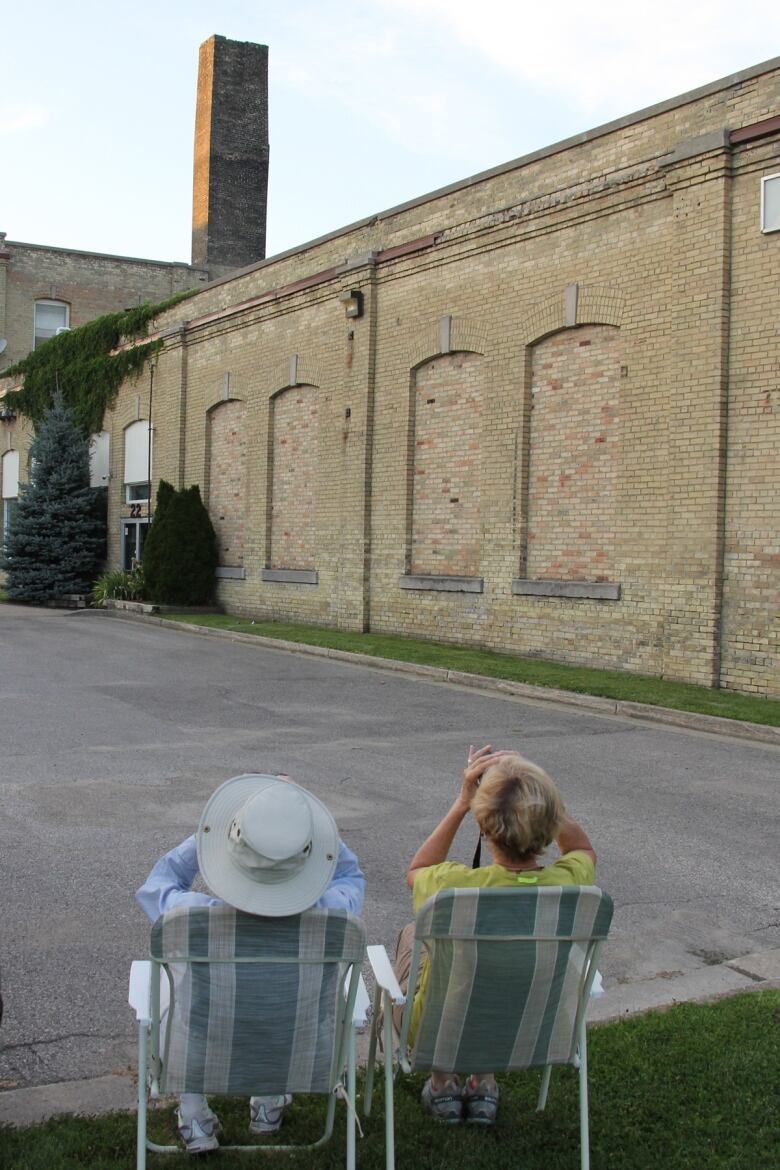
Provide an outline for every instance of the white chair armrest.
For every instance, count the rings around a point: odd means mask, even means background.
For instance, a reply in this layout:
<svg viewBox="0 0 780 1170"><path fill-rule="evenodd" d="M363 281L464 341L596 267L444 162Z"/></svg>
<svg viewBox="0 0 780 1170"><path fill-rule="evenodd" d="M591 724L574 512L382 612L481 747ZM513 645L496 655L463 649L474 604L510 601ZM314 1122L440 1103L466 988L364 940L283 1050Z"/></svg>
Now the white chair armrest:
<svg viewBox="0 0 780 1170"><path fill-rule="evenodd" d="M149 1022L151 1018L151 1006L150 1002L151 994L152 963L148 960L136 960L131 963L128 997L129 1004L134 1011L139 1022Z"/></svg>
<svg viewBox="0 0 780 1170"><path fill-rule="evenodd" d="M153 975L151 960L133 960L131 966L128 999L129 1004L135 1012L138 1022L151 1023L151 983ZM160 984L160 1014L162 1022L169 1008L170 992L167 978L162 978Z"/></svg>
<svg viewBox="0 0 780 1170"><path fill-rule="evenodd" d="M367 989L361 973L359 980L352 1018L353 1027L357 1029L364 1029L367 1025L370 1008L370 1001Z"/></svg>
<svg viewBox="0 0 780 1170"><path fill-rule="evenodd" d="M377 985L390 996L395 1005L401 1005L406 1002L406 998L399 985L385 948L381 945L369 945L367 949L367 955Z"/></svg>

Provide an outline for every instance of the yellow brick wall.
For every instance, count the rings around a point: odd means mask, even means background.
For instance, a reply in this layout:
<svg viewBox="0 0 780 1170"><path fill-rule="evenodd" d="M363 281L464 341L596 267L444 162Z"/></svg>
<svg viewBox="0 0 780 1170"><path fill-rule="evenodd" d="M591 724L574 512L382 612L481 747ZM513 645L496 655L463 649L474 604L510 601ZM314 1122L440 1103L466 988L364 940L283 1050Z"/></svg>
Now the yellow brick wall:
<svg viewBox="0 0 780 1170"><path fill-rule="evenodd" d="M583 327L561 331L533 348L529 450L523 453L528 462L527 535L525 573L530 578L607 581L614 577L618 513L619 401L621 354L619 331L609 327Z"/></svg>
<svg viewBox="0 0 780 1170"><path fill-rule="evenodd" d="M218 548L218 562L220 566L243 567L244 559L247 461L246 456L246 441L247 431L245 403L238 400L228 400L212 409L208 417L209 468L205 500L216 535Z"/></svg>
<svg viewBox="0 0 780 1170"><path fill-rule="evenodd" d="M412 574L425 574L475 576L479 574L480 554L480 489L483 393L480 356L460 353L455 355L445 355L422 366L414 373L414 390L410 428L413 435L411 570Z"/></svg>
<svg viewBox="0 0 780 1170"><path fill-rule="evenodd" d="M319 434L318 392L315 386L296 385L281 392L272 399L271 489L270 544L269 567L302 570L315 570L317 561L317 481Z"/></svg>
<svg viewBox="0 0 780 1170"><path fill-rule="evenodd" d="M780 233L762 234L759 230L761 177L780 171L780 141L775 137L735 150L732 205L731 306L729 334L728 439L726 473L724 613L721 674L722 685L755 693L780 695L780 332L778 328L777 293L780 286Z"/></svg>

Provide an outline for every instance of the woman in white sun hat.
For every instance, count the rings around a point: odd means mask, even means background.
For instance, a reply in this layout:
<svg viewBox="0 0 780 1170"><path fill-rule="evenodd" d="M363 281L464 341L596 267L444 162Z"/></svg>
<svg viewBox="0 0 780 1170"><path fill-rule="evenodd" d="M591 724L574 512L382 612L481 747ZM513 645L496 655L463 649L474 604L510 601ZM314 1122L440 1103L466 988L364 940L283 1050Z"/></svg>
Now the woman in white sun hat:
<svg viewBox="0 0 780 1170"><path fill-rule="evenodd" d="M196 833L160 858L136 895L136 901L151 920L174 908L226 904L255 915L277 917L297 914L312 907L345 909L356 915L362 912L366 882L355 856L341 840L333 816L316 796L280 775L250 774L227 780L209 797ZM218 1148L219 1121L202 1094L182 1094L177 1127L188 1153L199 1153ZM284 1110L293 1099L288 1095L250 1098L250 1131L261 1134L274 1133L280 1128ZM192 891L192 886L199 873L212 893Z"/></svg>

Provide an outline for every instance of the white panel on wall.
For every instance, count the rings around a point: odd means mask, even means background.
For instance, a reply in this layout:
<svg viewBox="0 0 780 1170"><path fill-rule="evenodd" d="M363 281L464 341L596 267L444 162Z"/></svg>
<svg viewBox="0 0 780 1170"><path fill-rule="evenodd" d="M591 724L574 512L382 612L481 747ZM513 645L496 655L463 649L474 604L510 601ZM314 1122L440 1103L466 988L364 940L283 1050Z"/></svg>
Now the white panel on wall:
<svg viewBox="0 0 780 1170"><path fill-rule="evenodd" d="M19 472L19 452L15 451L7 451L2 458L2 499L8 499L16 498L18 494Z"/></svg>
<svg viewBox="0 0 780 1170"><path fill-rule="evenodd" d="M90 487L107 487L109 476L109 447L110 437L108 433L104 431L93 435L90 444Z"/></svg>
<svg viewBox="0 0 780 1170"><path fill-rule="evenodd" d="M761 226L763 232L780 231L780 173L763 177L761 193Z"/></svg>
<svg viewBox="0 0 780 1170"><path fill-rule="evenodd" d="M124 483L144 483L150 481L149 452L149 420L141 420L126 427L125 435Z"/></svg>

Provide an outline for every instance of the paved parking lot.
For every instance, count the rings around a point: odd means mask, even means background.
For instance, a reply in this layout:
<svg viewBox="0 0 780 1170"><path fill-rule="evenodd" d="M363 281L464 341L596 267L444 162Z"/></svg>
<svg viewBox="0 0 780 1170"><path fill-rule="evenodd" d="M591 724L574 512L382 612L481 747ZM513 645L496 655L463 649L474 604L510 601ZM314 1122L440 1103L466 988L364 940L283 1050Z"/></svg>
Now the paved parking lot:
<svg viewBox="0 0 780 1170"><path fill-rule="evenodd" d="M0 694L3 728L0 752L0 877L4 899L0 952L7 1015L0 1033L0 1089L103 1074L133 1063L133 1027L125 1001L128 963L146 952L147 925L131 897L158 856L194 829L207 796L220 781L243 771L287 771L326 800L362 863L368 880L367 921L371 940L391 943L410 910L404 875L407 860L453 798L469 742L518 747L559 780L571 812L585 824L600 855L599 880L617 901L616 921L604 964L606 985L687 971L730 957L780 945L780 886L776 862L780 814L780 749L596 715L543 702L525 702L367 668L133 623L92 612L61 612L0 605ZM463 830L455 854L470 860L475 833Z"/></svg>

